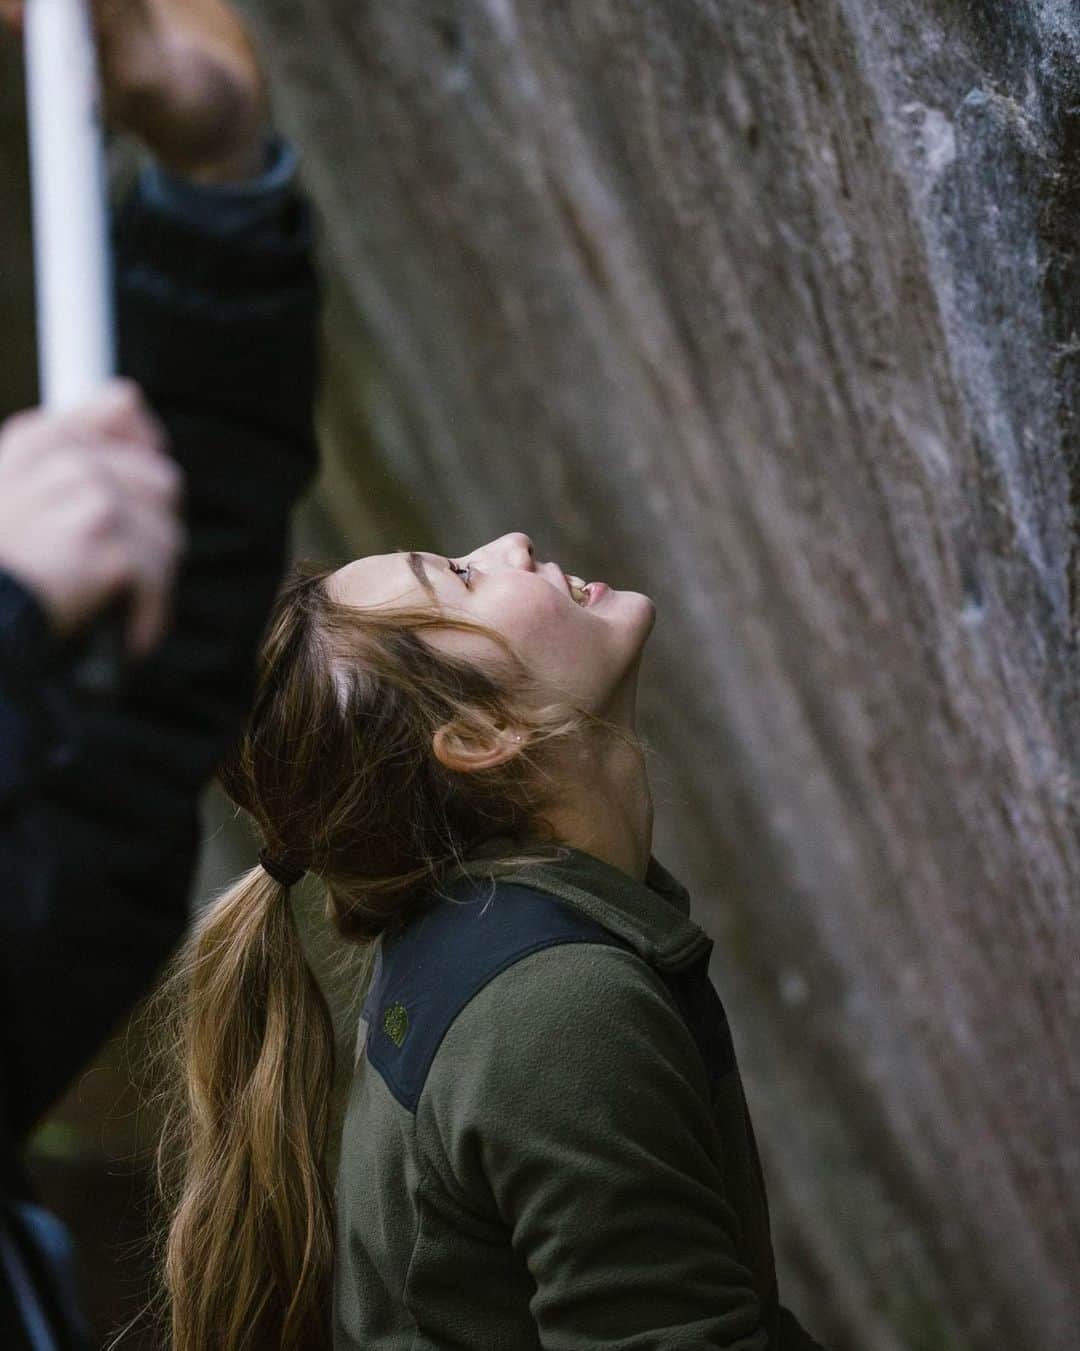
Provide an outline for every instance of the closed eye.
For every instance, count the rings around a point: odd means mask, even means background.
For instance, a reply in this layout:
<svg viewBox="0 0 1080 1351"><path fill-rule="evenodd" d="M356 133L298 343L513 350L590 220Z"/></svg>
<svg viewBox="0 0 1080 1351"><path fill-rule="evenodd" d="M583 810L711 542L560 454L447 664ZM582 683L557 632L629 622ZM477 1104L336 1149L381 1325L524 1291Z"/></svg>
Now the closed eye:
<svg viewBox="0 0 1080 1351"><path fill-rule="evenodd" d="M456 575L461 577L466 588L468 588L470 582L472 570L472 564L466 564L463 568L456 564L453 560L447 559L447 563L450 570Z"/></svg>

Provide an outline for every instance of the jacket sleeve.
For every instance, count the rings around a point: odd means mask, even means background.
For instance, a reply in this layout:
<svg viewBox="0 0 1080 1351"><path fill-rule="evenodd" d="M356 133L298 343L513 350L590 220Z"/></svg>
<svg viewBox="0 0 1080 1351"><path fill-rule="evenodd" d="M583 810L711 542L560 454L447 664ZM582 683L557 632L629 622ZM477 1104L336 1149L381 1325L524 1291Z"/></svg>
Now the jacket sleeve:
<svg viewBox="0 0 1080 1351"><path fill-rule="evenodd" d="M199 840L198 795L242 723L253 683L254 653L286 560L289 510L315 473L316 455L312 424L318 295L311 259L312 223L308 204L294 189L276 191L257 204L225 191L215 204L178 203L146 171L114 224L120 369L139 381L169 433L172 452L185 468L188 550L178 578L171 631L153 655L134 670L123 698L112 705L66 693L63 753L0 830L5 893L0 911L0 1090L10 1136L23 1137L148 984L185 927L188 895Z"/></svg>
<svg viewBox="0 0 1080 1351"><path fill-rule="evenodd" d="M722 1166L703 1065L691 1035L657 979L637 957L603 945L573 944L534 952L487 985L459 1015L436 1054L418 1109L418 1142L434 1171L458 1202L503 1224L537 1285L530 1305L543 1347L556 1351L617 1347L622 1351L673 1351L684 1347L766 1351L768 1340L751 1276L738 1255L739 1219L724 1197Z"/></svg>
<svg viewBox="0 0 1080 1351"><path fill-rule="evenodd" d="M37 598L12 574L0 568L0 840L12 814L31 791L54 749L55 729L53 717L51 680L60 649L47 615Z"/></svg>

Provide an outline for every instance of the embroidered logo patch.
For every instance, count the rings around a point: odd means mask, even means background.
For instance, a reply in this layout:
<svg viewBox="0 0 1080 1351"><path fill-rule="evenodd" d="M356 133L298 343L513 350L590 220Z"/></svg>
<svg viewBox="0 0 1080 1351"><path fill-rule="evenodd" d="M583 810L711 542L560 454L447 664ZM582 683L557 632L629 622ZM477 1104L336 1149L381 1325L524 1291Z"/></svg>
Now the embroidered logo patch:
<svg viewBox="0 0 1080 1351"><path fill-rule="evenodd" d="M399 1048L403 1043L408 1030L408 1012L402 1004L398 1003L387 1008L384 1015L383 1026L386 1033Z"/></svg>

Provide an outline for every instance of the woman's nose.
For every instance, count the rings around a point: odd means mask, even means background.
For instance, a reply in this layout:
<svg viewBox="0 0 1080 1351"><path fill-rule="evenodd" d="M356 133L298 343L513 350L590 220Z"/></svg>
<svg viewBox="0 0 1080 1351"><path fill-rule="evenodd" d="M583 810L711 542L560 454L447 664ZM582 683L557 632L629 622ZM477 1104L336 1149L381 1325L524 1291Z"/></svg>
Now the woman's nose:
<svg viewBox="0 0 1080 1351"><path fill-rule="evenodd" d="M523 568L529 570L534 568L534 547L531 538L523 532L510 532L490 542L475 553L473 557L487 560L489 565Z"/></svg>
<svg viewBox="0 0 1080 1351"><path fill-rule="evenodd" d="M509 543L508 561L512 561L516 565L531 568L534 564L534 547L530 537L522 532L512 532L503 538Z"/></svg>

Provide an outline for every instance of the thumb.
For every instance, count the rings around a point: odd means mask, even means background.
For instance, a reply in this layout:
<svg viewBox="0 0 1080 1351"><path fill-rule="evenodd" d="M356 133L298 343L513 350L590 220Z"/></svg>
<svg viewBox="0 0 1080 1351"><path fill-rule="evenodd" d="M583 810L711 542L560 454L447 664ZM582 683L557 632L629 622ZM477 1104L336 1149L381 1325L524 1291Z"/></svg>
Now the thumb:
<svg viewBox="0 0 1080 1351"><path fill-rule="evenodd" d="M158 450L164 449L165 441L164 433L137 384L128 378L114 378L106 382L88 401L64 414L80 439L84 437L123 441L147 445Z"/></svg>

